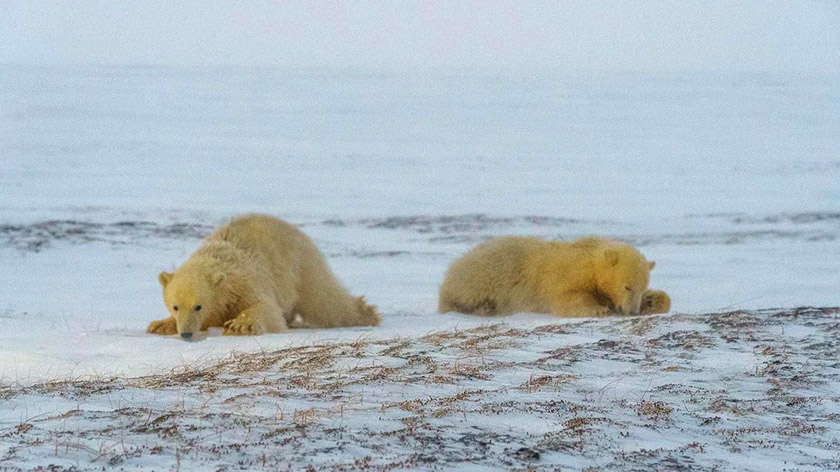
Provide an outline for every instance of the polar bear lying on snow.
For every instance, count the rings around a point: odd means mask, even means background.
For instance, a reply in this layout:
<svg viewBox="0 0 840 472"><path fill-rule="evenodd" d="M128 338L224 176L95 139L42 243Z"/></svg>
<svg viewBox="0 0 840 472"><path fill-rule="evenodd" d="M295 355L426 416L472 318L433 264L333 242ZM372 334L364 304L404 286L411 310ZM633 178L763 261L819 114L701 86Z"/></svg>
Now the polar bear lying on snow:
<svg viewBox="0 0 840 472"><path fill-rule="evenodd" d="M304 326L322 328L352 326L371 326L380 324L380 313L360 297L351 296L331 272L323 256L310 238L288 223L266 215L246 215L234 219L213 232L187 261L173 273L161 272L159 278L166 306L170 313L168 318L152 322L146 330L150 333L169 335L177 333L186 340L210 327L223 327L225 335L253 335L286 331L299 314Z"/></svg>
<svg viewBox="0 0 840 472"><path fill-rule="evenodd" d="M665 292L648 290L649 274L655 265L630 245L602 238L590 237L570 242L550 241L528 237L502 237L480 244L451 264L439 292L439 311L443 313L452 311L482 315L508 314L518 312L548 313L566 317L607 315L611 313L626 314L654 313L670 310L670 300Z"/></svg>

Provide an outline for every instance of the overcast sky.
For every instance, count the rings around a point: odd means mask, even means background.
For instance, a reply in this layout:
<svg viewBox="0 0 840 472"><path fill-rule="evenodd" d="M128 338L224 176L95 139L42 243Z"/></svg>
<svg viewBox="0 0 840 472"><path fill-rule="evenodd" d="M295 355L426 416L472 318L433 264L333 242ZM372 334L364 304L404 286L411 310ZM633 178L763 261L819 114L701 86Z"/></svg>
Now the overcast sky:
<svg viewBox="0 0 840 472"><path fill-rule="evenodd" d="M293 67L332 67L445 69L450 68L584 68L618 70L773 70L819 72L840 72L840 0L650 1L498 1L486 0L451 2L425 1L302 1L298 2L210 1L0 1L0 63L74 64L89 63L212 65L259 65Z"/></svg>

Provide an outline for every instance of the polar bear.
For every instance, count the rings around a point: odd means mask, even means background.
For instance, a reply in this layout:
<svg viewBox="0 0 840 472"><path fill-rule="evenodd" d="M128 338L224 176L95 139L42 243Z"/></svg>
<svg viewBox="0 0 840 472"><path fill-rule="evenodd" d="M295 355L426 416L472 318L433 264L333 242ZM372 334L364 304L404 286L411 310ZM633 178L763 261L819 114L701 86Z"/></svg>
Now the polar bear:
<svg viewBox="0 0 840 472"><path fill-rule="evenodd" d="M160 272L159 277L166 306L170 313L168 318L152 322L146 331L157 334L179 334L184 340L210 327L223 327L225 335L253 335L286 331L299 314L304 326L322 328L350 326L370 326L380 324L380 313L360 297L352 297L330 271L325 259L311 239L291 224L270 216L252 214L235 218L209 235L198 250L174 273Z"/></svg>
<svg viewBox="0 0 840 472"><path fill-rule="evenodd" d="M630 245L597 237L588 237L571 242L551 241L528 237L502 237L480 244L452 263L447 272L439 293L439 311L443 313L453 311L483 315L507 314L517 312L551 313L558 316L599 316L611 313L640 314L642 299L648 288L650 270L656 265Z"/></svg>

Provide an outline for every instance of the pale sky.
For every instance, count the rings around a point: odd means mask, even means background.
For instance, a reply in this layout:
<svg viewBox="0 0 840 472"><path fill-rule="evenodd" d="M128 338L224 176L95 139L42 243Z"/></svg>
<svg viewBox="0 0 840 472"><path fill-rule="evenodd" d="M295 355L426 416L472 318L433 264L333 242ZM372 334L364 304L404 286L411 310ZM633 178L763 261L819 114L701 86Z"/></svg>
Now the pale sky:
<svg viewBox="0 0 840 472"><path fill-rule="evenodd" d="M230 1L0 1L0 63L65 64L102 64L247 65L291 67L348 67L388 69L506 68L640 70L672 71L709 70L840 72L840 0L644 1L448 1L286 1L282 2Z"/></svg>

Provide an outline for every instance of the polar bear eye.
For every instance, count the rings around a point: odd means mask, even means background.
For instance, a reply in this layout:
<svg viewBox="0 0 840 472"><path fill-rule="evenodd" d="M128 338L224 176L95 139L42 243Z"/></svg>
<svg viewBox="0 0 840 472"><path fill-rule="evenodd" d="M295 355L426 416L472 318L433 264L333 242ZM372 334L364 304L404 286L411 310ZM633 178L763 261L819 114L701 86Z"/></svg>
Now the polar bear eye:
<svg viewBox="0 0 840 472"><path fill-rule="evenodd" d="M194 308L195 311L200 311L202 309L202 305L196 305Z"/></svg>
<svg viewBox="0 0 840 472"><path fill-rule="evenodd" d="M179 310L179 306L178 305L174 305L173 308L174 311L178 311Z"/></svg>
<svg viewBox="0 0 840 472"><path fill-rule="evenodd" d="M629 286L625 286L625 290L628 291L632 291L631 287Z"/></svg>

